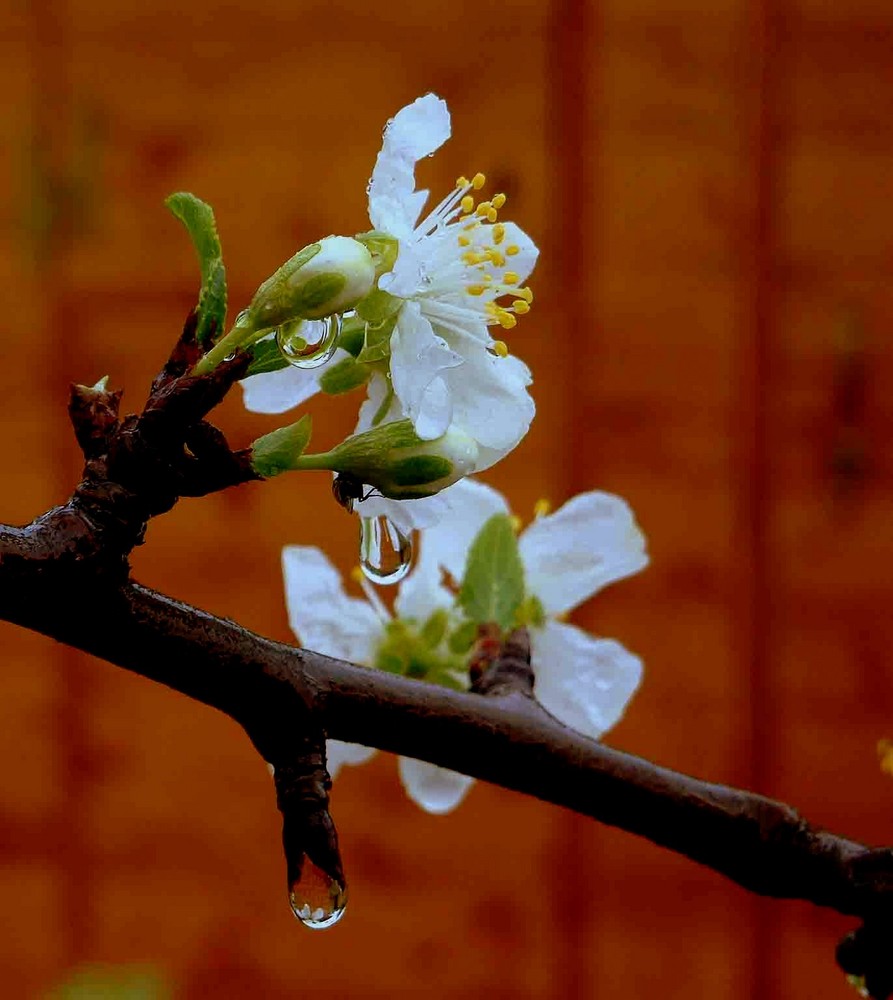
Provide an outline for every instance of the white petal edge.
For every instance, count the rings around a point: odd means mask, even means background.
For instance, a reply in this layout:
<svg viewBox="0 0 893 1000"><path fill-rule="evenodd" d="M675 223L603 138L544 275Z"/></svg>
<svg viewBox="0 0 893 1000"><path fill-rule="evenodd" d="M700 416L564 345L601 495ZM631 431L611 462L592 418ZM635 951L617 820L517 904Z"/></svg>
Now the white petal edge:
<svg viewBox="0 0 893 1000"><path fill-rule="evenodd" d="M254 375L242 381L243 403L246 409L252 412L271 414L283 413L299 405L319 392L319 380L328 367L349 356L345 350L337 349L331 360L316 369L303 369L292 366L276 371Z"/></svg>
<svg viewBox="0 0 893 1000"><path fill-rule="evenodd" d="M607 585L639 571L648 564L644 538L627 503L621 497L593 490L574 497L553 514L538 518L519 537L519 547L525 570L528 591L540 598L547 613L553 615L572 609Z"/></svg>
<svg viewBox="0 0 893 1000"><path fill-rule="evenodd" d="M465 796L475 779L413 758L400 757L398 763L399 776L408 796L427 812L439 815L445 814L456 808Z"/></svg>
<svg viewBox="0 0 893 1000"><path fill-rule="evenodd" d="M531 660L535 676L534 695L544 708L567 726L593 739L597 739L620 720L627 704L640 683L643 669L642 661L614 640L594 638L572 625L549 621L544 627L531 629Z"/></svg>
<svg viewBox="0 0 893 1000"><path fill-rule="evenodd" d="M327 771L333 780L343 765L357 766L365 763L373 757L377 751L376 749L356 744L333 740L326 740Z"/></svg>
<svg viewBox="0 0 893 1000"><path fill-rule="evenodd" d="M383 626L378 616L365 600L349 597L345 592L338 572L318 548L301 546L286 546L281 553L289 624L304 646L327 655L366 665L372 664L376 644L381 637Z"/></svg>

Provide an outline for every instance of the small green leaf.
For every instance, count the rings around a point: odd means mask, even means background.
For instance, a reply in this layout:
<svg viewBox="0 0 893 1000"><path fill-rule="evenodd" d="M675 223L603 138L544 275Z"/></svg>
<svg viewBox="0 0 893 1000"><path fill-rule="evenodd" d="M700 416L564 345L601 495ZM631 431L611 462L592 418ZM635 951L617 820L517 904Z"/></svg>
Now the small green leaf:
<svg viewBox="0 0 893 1000"><path fill-rule="evenodd" d="M294 424L279 428L253 442L252 446L251 463L253 469L263 478L270 478L297 467L297 461L307 446L311 436L312 428L311 415L307 414Z"/></svg>
<svg viewBox="0 0 893 1000"><path fill-rule="evenodd" d="M449 636L447 641L449 650L455 654L467 654L471 649L478 636L478 628L476 623L472 621L465 621L454 630Z"/></svg>
<svg viewBox="0 0 893 1000"><path fill-rule="evenodd" d="M227 291L225 270L222 259L222 250L212 209L209 205L188 192L177 192L166 199L165 203L174 216L181 221L189 233L199 260L201 271L201 288L198 305L199 319L196 335L199 344L204 343L214 330L219 337L224 331L227 303Z"/></svg>
<svg viewBox="0 0 893 1000"><path fill-rule="evenodd" d="M542 627L546 622L545 610L541 601L536 595L530 594L524 598L517 610L513 627L517 628L529 626Z"/></svg>
<svg viewBox="0 0 893 1000"><path fill-rule="evenodd" d="M509 516L497 513L486 522L469 549L459 602L469 617L477 624L495 623L504 630L509 628L524 597L524 573L516 538Z"/></svg>
<svg viewBox="0 0 893 1000"><path fill-rule="evenodd" d="M449 616L447 610L443 608L438 608L431 614L422 627L420 634L421 638L425 645L433 649L439 646L445 635L449 621Z"/></svg>
<svg viewBox="0 0 893 1000"><path fill-rule="evenodd" d="M281 352L275 337L270 337L254 344L251 348L252 360L245 377L249 377L253 375L274 372L288 367L288 362Z"/></svg>
<svg viewBox="0 0 893 1000"><path fill-rule="evenodd" d="M368 381L372 374L372 370L368 365L359 364L353 357L345 357L332 366L328 367L319 380L319 388L324 392L331 395L343 394L363 385Z"/></svg>
<svg viewBox="0 0 893 1000"><path fill-rule="evenodd" d="M349 353L355 358L359 355L364 343L366 322L355 314L344 319L338 341L338 346Z"/></svg>

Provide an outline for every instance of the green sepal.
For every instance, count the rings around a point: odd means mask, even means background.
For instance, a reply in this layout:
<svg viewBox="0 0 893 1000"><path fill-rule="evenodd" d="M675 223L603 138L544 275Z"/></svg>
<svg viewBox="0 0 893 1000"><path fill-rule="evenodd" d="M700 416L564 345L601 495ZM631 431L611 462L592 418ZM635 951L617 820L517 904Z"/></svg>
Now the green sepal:
<svg viewBox="0 0 893 1000"><path fill-rule="evenodd" d="M252 360L244 378L259 374L274 372L282 369L288 366L288 362L282 354L275 336L259 341L250 348L252 355Z"/></svg>
<svg viewBox="0 0 893 1000"><path fill-rule="evenodd" d="M308 444L312 433L312 423L310 415L306 414L296 423L277 429L253 442L251 449L251 466L262 478L271 478L284 472L296 469L298 460Z"/></svg>
<svg viewBox="0 0 893 1000"><path fill-rule="evenodd" d="M320 378L318 383L321 391L330 395L339 395L353 390L365 384L372 375L372 370L369 366L358 363L353 357L346 357L327 368Z"/></svg>
<svg viewBox="0 0 893 1000"><path fill-rule="evenodd" d="M364 346L366 322L360 317L355 315L344 318L338 340L338 347L346 351L356 359Z"/></svg>
<svg viewBox="0 0 893 1000"><path fill-rule="evenodd" d="M390 357L390 340L404 301L376 288L356 307L356 313L366 324L363 348L357 357L358 362L368 364L385 361Z"/></svg>
<svg viewBox="0 0 893 1000"><path fill-rule="evenodd" d="M227 286L221 246L212 209L209 205L188 192L177 192L167 197L165 204L174 216L183 223L191 238L199 260L201 271L201 288L197 309L199 318L196 333L197 342L202 345L211 337L212 331L219 337L224 331L227 306Z"/></svg>
<svg viewBox="0 0 893 1000"><path fill-rule="evenodd" d="M464 576L458 601L470 619L478 624L496 624L505 631L512 625L517 611L524 598L524 573L517 540L510 518L504 514L496 514L486 522L469 549Z"/></svg>
<svg viewBox="0 0 893 1000"><path fill-rule="evenodd" d="M389 468L389 476L391 483L399 487L424 486L445 478L453 472L453 464L448 459L434 455L417 455L394 462Z"/></svg>

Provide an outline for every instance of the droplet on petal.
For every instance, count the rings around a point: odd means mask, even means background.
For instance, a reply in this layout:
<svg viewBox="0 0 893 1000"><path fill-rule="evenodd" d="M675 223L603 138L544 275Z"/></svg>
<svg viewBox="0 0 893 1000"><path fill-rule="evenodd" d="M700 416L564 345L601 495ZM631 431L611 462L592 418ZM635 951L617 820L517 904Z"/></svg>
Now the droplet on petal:
<svg viewBox="0 0 893 1000"><path fill-rule="evenodd" d="M365 576L372 582L379 585L390 585L395 584L404 578L410 569L413 552L411 539L402 533L387 516L380 515L376 517L362 517L360 523L360 566Z"/></svg>
<svg viewBox="0 0 893 1000"><path fill-rule="evenodd" d="M336 314L321 320L297 320L284 324L277 329L276 334L277 343L282 354L289 364L297 368L310 369L316 368L326 363L335 352L341 328L341 316Z"/></svg>
<svg viewBox="0 0 893 1000"><path fill-rule="evenodd" d="M312 929L324 929L332 926L340 920L345 911L347 903L347 888L328 876L309 859L305 856L300 877L289 889L289 902L296 917L306 926Z"/></svg>

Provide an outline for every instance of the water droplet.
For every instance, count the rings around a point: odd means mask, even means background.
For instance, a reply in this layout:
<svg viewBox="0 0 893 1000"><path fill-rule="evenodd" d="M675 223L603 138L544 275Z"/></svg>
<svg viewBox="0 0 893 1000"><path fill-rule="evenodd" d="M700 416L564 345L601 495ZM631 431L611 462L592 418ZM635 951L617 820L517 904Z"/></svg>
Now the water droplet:
<svg viewBox="0 0 893 1000"><path fill-rule="evenodd" d="M246 325L248 319L249 313L249 309L245 308L237 314L234 325L239 326Z"/></svg>
<svg viewBox="0 0 893 1000"><path fill-rule="evenodd" d="M376 517L361 517L360 526L360 565L363 573L371 582L381 585L390 585L395 584L404 578L410 569L413 552L411 538L406 537L384 514Z"/></svg>
<svg viewBox="0 0 893 1000"><path fill-rule="evenodd" d="M299 368L310 369L316 368L326 363L335 352L341 327L341 317L337 314L322 320L298 320L281 325L276 332L277 343L282 354L291 365Z"/></svg>
<svg viewBox="0 0 893 1000"><path fill-rule="evenodd" d="M312 929L325 929L337 923L344 914L347 903L347 888L328 876L305 855L300 877L289 889L289 902L296 917L306 926Z"/></svg>

